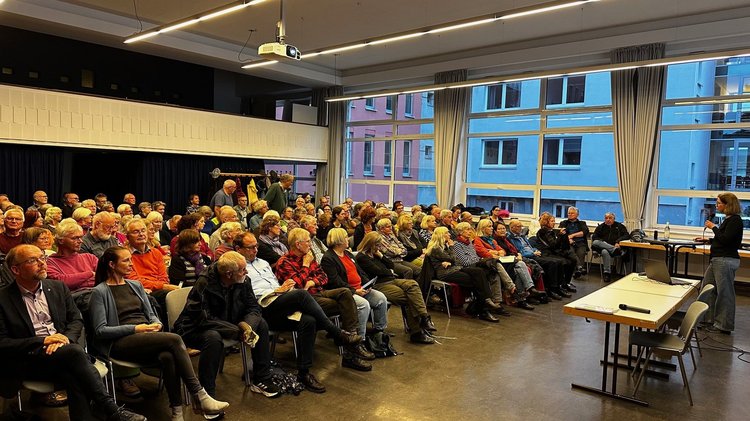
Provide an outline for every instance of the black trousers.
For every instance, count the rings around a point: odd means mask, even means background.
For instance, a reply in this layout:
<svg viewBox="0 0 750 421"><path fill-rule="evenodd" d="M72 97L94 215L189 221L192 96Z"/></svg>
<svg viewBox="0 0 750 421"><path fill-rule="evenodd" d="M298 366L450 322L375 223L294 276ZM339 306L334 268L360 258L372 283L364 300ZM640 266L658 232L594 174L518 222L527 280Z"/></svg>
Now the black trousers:
<svg viewBox="0 0 750 421"><path fill-rule="evenodd" d="M545 289L549 289L554 290L560 287L561 280L564 276L564 264L562 259L559 259L554 256L534 256L533 260L537 262L542 268L544 272L543 279L545 285Z"/></svg>
<svg viewBox="0 0 750 421"><path fill-rule="evenodd" d="M191 361L181 337L175 333L157 332L137 333L123 337L113 342L110 352L111 357L124 360L146 364L151 364L158 361L163 372L163 379L171 407L182 405L181 388L180 378L184 382L188 391L194 395L201 389L201 385L195 375Z"/></svg>
<svg viewBox="0 0 750 421"><path fill-rule="evenodd" d="M112 398L106 391L98 373L91 363L83 348L77 344L69 344L61 347L51 355L46 355L43 349L26 357L28 369L28 379L36 379L53 382L66 390L68 395L69 415L70 419L87 421L98 419L92 416L90 402L94 401L108 416L117 412L117 407Z"/></svg>
<svg viewBox="0 0 750 421"><path fill-rule="evenodd" d="M340 331L328 318L321 307L307 291L300 289L293 289L281 295L268 306L263 309L263 314L271 330L288 331L293 330L297 332L297 345L298 351L297 364L299 372L306 373L313 364L313 355L317 329L325 330L337 337ZM300 321L294 321L287 318L288 315L299 310L302 314Z"/></svg>
<svg viewBox="0 0 750 421"><path fill-rule="evenodd" d="M487 298L491 298L492 294L491 290L485 269L477 267L462 267L461 270L452 273L439 280L446 282L455 283L461 286L474 289L479 297L480 302L484 302Z"/></svg>
<svg viewBox="0 0 750 421"><path fill-rule="evenodd" d="M224 346L221 334L215 330L209 329L202 331L188 333L182 337L190 347L201 351L198 367L198 374L200 382L208 394L215 398L216 386L216 380L224 353ZM250 325L259 338L255 346L251 351L251 356L253 363L253 371L254 381L258 382L266 380L270 377L270 349L268 332L269 328L267 322L259 315L247 315L244 321ZM240 337L230 339L242 340Z"/></svg>

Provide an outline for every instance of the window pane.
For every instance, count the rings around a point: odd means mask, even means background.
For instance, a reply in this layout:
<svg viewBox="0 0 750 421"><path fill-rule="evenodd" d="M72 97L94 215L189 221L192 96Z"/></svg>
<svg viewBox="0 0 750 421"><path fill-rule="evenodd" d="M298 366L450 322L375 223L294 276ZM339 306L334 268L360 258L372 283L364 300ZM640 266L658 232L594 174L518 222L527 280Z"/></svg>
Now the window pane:
<svg viewBox="0 0 750 421"><path fill-rule="evenodd" d="M658 205L657 224L663 224L670 223L670 225L683 225L697 227L703 227L706 220L713 214L713 222L719 224L724 220L725 215L716 212L715 201L716 197L690 197L660 196L658 200ZM745 230L750 229L750 201L746 200L740 200L741 215Z"/></svg>
<svg viewBox="0 0 750 421"><path fill-rule="evenodd" d="M574 190L542 190L541 195L540 212L548 212L554 215L558 218L566 217L567 209L570 205L578 208L580 213L579 218L584 220L603 221L605 212L613 212L616 216L616 220L622 222L623 218L623 214L618 192L612 192L582 191Z"/></svg>
<svg viewBox="0 0 750 421"><path fill-rule="evenodd" d="M547 80L547 92L546 105L553 105L562 104L564 78L555 78Z"/></svg>
<svg viewBox="0 0 750 421"><path fill-rule="evenodd" d="M611 81L609 72L604 72L600 73L594 73L581 76L567 76L547 80L547 96L546 103L548 108L586 107L595 106L606 106L611 105Z"/></svg>
<svg viewBox="0 0 750 421"><path fill-rule="evenodd" d="M395 165L398 171L394 175L394 180L415 181L435 181L434 152L434 141L431 139L427 140L414 140L406 141L402 140L396 141L395 152L396 150ZM409 174L404 173L404 166L405 158L408 162ZM408 149L408 155L405 153Z"/></svg>
<svg viewBox="0 0 750 421"><path fill-rule="evenodd" d="M612 126L612 112L599 112L597 113L581 113L569 114L549 115L547 118L547 128L553 128L581 127L592 126Z"/></svg>
<svg viewBox="0 0 750 421"><path fill-rule="evenodd" d="M517 139L508 139L502 141L502 160L501 164L506 165L514 165L517 163L518 141Z"/></svg>
<svg viewBox="0 0 750 421"><path fill-rule="evenodd" d="M703 97L733 95L739 95L750 92L747 80L750 75L750 60L746 57L738 57L719 60L671 65L667 67L666 92L666 99Z"/></svg>
<svg viewBox="0 0 750 421"><path fill-rule="evenodd" d="M397 126L397 133L400 135L430 134L434 133L434 123L426 123L424 124L411 124L407 125L403 124Z"/></svg>
<svg viewBox="0 0 750 421"><path fill-rule="evenodd" d="M659 156L658 188L670 189L719 190L750 191L750 140L747 136L745 128L735 130L693 131L662 131Z"/></svg>
<svg viewBox="0 0 750 421"><path fill-rule="evenodd" d="M515 214L531 214L533 211L533 191L528 191L493 189L467 188L467 202L466 206L479 207L484 208L485 213L490 211L493 206L499 205Z"/></svg>
<svg viewBox="0 0 750 421"><path fill-rule="evenodd" d="M530 135L528 136L515 136L508 138L487 139L483 138L469 138L467 157L467 182L478 183L511 184L535 184L537 175L538 135ZM484 157L483 140L507 140L503 144L502 159L511 159L510 154L515 153L515 165L501 166L488 166L483 164Z"/></svg>
<svg viewBox="0 0 750 421"><path fill-rule="evenodd" d="M407 208L415 204L429 205L436 202L435 185L420 185L398 184L394 184L394 200L401 200Z"/></svg>
<svg viewBox="0 0 750 421"><path fill-rule="evenodd" d="M516 82L486 86L478 86L472 88L471 101L472 101L471 112L476 113L506 109L531 109L539 107L539 101L541 81L538 79L535 80Z"/></svg>
<svg viewBox="0 0 750 421"><path fill-rule="evenodd" d="M496 117L486 118L478 118L470 119L469 124L469 133L474 134L478 133L499 132L508 132L531 131L540 130L540 115L519 115L517 116Z"/></svg>
<svg viewBox="0 0 750 421"><path fill-rule="evenodd" d="M483 165L497 165L499 162L499 141L495 140L485 140L483 143L484 150L483 159Z"/></svg>
<svg viewBox="0 0 750 421"><path fill-rule="evenodd" d="M398 106L397 115L397 120L404 120L408 117L409 119L414 118L418 119L427 118L433 118L434 112L434 102L431 98L431 92L422 92L424 93L406 94L397 95L397 102ZM406 99L410 97L410 101Z"/></svg>
<svg viewBox="0 0 750 421"><path fill-rule="evenodd" d="M617 177L612 133L585 133L587 134L549 135L545 137L543 154L545 166L542 171L542 184L551 185L617 187Z"/></svg>
<svg viewBox="0 0 750 421"><path fill-rule="evenodd" d="M683 106L663 107L662 118L662 125L682 125L736 123L750 123L750 102L739 102L735 103L716 104L706 105L691 105Z"/></svg>
<svg viewBox="0 0 750 421"><path fill-rule="evenodd" d="M389 185L380 185L360 183L352 181L347 182L347 197L352 197L353 201L360 202L369 199L375 202L391 203L389 196Z"/></svg>
<svg viewBox="0 0 750 421"><path fill-rule="evenodd" d="M361 99L349 101L348 114L347 122L350 122L376 120L389 120L393 118L391 114L386 113L385 101L385 97L378 98Z"/></svg>
<svg viewBox="0 0 750 421"><path fill-rule="evenodd" d="M386 124L384 125L376 125L354 126L348 126L347 130L348 138L376 138L391 137L393 134L393 124Z"/></svg>
<svg viewBox="0 0 750 421"><path fill-rule="evenodd" d="M585 76L577 76L573 77L567 77L567 91L566 102L569 104L576 103L580 103L584 102L585 90Z"/></svg>
<svg viewBox="0 0 750 421"><path fill-rule="evenodd" d="M383 144L384 149L383 156L384 176L391 176L391 156L392 142L388 141Z"/></svg>
<svg viewBox="0 0 750 421"><path fill-rule="evenodd" d="M387 98L386 96L386 104L385 102L386 113L392 113L393 107L393 98L392 96L388 96Z"/></svg>
<svg viewBox="0 0 750 421"><path fill-rule="evenodd" d="M350 175L347 177L352 179L383 180L390 180L390 176L385 173L384 159L386 146L387 141L368 141L358 142L349 142L351 146L346 149L352 151L346 158L347 160L346 165Z"/></svg>

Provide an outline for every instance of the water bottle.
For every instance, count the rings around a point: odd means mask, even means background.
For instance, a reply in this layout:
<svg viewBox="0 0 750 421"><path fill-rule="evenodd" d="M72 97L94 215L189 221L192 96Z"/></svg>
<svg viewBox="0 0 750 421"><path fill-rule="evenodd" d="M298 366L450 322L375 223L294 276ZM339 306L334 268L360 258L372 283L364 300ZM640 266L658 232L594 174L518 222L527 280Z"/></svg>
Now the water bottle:
<svg viewBox="0 0 750 421"><path fill-rule="evenodd" d="M668 221L667 220L666 225L664 231L664 237L666 241L669 241L670 237L670 226Z"/></svg>

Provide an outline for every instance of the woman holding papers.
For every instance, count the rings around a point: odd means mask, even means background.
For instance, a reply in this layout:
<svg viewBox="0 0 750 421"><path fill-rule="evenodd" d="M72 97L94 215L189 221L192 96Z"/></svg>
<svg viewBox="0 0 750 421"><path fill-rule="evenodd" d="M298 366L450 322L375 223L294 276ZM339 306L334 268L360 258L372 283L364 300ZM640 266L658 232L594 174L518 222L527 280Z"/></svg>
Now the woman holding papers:
<svg viewBox="0 0 750 421"><path fill-rule="evenodd" d="M738 250L741 246L743 231L743 223L740 216L741 208L738 198L733 193L722 193L717 196L716 205L716 212L726 214L724 221L718 226L710 220L705 221L705 227L713 231L714 235L713 239L698 238L698 240L710 243L710 262L703 279L703 284L713 284L716 288L703 300L710 306L705 321L712 324L712 328L728 335L734 329L735 307L735 294L734 285L735 275L740 263Z"/></svg>
<svg viewBox="0 0 750 421"><path fill-rule="evenodd" d="M368 278L376 278L374 288L384 294L390 302L400 306L406 306L407 322L409 328L411 343L433 344L434 340L429 332L437 330L432 322L425 305L421 290L417 282L411 279L397 279L392 270L394 264L379 251L382 238L378 232L372 232L365 235L359 246L356 261L359 267L363 269ZM336 241L336 236L346 235L333 230L329 232L328 241L329 245Z"/></svg>

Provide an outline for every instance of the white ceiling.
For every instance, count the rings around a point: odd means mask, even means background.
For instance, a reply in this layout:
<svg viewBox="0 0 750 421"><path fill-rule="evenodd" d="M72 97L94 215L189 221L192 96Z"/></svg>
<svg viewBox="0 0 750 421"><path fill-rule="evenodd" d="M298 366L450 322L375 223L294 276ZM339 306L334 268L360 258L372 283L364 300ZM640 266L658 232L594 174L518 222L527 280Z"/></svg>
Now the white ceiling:
<svg viewBox="0 0 750 421"><path fill-rule="evenodd" d="M571 8L386 44L342 52L335 57L324 55L297 62L284 62L261 68L240 70L240 61L257 60L257 45L275 40L276 21L279 17L279 0L269 0L241 11L137 43L123 44L122 39L139 31L141 23L135 18L134 2L145 30L226 4L229 0L6 0L0 4L0 24L17 27L180 60L312 87L341 84L351 91L430 83L435 72L463 68L469 69L470 77L606 63L612 48L652 42L667 42L668 56L691 52L750 47L750 2L744 0L603 0ZM324 48L474 17L544 3L544 0L285 0L286 42L298 47L303 54ZM256 29L239 59L238 55L251 30Z"/></svg>

